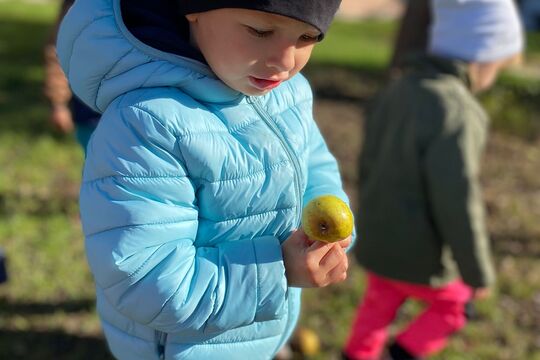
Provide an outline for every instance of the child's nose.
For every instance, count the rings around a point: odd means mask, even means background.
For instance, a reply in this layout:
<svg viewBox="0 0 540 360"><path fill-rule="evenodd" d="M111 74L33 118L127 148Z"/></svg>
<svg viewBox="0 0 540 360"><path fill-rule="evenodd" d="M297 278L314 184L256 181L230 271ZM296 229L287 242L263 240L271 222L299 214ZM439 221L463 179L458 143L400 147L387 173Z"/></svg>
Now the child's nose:
<svg viewBox="0 0 540 360"><path fill-rule="evenodd" d="M288 45L290 46L285 46L273 52L267 60L267 66L274 68L281 72L285 72L290 71L295 68L295 54L296 48L292 45Z"/></svg>

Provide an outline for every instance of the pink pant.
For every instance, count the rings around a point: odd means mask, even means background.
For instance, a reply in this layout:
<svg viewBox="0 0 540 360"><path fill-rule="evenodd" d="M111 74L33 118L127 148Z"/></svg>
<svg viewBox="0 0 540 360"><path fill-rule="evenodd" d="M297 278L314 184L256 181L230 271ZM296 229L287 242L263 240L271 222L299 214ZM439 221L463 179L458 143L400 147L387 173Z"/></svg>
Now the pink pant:
<svg viewBox="0 0 540 360"><path fill-rule="evenodd" d="M379 358L387 338L387 328L394 319L399 308L409 297L421 300L427 304L427 308L403 331L396 338L396 342L411 354L417 357L427 356L441 350L445 347L448 336L462 328L466 324L465 305L472 297L472 289L460 280L452 282L442 287L438 288L391 280L368 272L368 283L363 302L359 306L348 341L344 350L348 357L357 360L374 360Z"/></svg>

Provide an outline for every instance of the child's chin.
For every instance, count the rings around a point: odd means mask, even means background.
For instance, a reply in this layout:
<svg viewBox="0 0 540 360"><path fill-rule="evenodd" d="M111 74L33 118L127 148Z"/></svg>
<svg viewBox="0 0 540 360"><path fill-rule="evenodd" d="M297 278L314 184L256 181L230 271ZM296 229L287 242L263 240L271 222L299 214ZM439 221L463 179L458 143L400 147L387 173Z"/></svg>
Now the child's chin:
<svg viewBox="0 0 540 360"><path fill-rule="evenodd" d="M248 82L243 82L245 83L226 83L228 86L234 90L243 94L246 96L262 96L267 94L272 90L271 88L265 89L261 89L254 86Z"/></svg>
<svg viewBox="0 0 540 360"><path fill-rule="evenodd" d="M250 88L248 89L242 89L238 91L242 92L244 95L249 96L261 96L266 94L272 90L270 89L261 90L259 89L254 88Z"/></svg>

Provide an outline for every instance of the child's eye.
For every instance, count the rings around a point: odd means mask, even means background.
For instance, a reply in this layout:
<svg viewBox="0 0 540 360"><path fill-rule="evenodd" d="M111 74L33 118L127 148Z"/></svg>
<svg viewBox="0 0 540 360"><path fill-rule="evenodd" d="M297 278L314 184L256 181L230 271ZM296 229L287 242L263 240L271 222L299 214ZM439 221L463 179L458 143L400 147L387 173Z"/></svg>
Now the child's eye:
<svg viewBox="0 0 540 360"><path fill-rule="evenodd" d="M264 38L270 36L273 32L274 31L268 30L261 30L248 26L247 27L247 28L251 34L257 37Z"/></svg>
<svg viewBox="0 0 540 360"><path fill-rule="evenodd" d="M300 39L301 41L306 42L318 42L320 38L320 36L315 36L307 34L305 34L300 37Z"/></svg>

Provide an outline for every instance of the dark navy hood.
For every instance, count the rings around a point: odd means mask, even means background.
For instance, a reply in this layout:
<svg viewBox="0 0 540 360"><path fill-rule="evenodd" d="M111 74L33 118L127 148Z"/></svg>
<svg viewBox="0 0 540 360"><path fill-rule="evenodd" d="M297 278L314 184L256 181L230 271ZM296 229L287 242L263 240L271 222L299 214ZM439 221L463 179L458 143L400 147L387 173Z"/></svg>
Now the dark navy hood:
<svg viewBox="0 0 540 360"><path fill-rule="evenodd" d="M180 13L178 2L169 0L121 0L121 12L124 23L128 30L139 40L147 45L162 51L189 58L206 63L206 62L200 51L191 45L189 41L189 24L185 17Z"/></svg>

